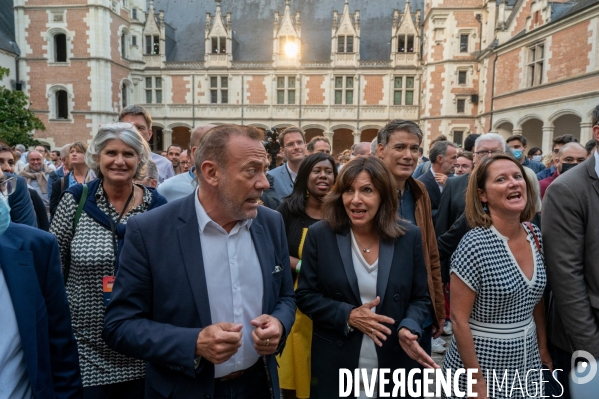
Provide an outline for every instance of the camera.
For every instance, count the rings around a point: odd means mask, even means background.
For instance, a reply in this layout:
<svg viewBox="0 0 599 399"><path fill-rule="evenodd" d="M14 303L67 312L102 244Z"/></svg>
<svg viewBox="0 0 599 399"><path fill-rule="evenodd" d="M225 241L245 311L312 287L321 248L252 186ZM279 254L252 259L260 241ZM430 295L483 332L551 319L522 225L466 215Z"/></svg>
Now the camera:
<svg viewBox="0 0 599 399"><path fill-rule="evenodd" d="M262 143L267 153L271 155L271 163L268 169L274 169L276 166L276 157L280 150L280 145L278 141L279 134L277 129L273 127L273 128L265 131L265 139Z"/></svg>

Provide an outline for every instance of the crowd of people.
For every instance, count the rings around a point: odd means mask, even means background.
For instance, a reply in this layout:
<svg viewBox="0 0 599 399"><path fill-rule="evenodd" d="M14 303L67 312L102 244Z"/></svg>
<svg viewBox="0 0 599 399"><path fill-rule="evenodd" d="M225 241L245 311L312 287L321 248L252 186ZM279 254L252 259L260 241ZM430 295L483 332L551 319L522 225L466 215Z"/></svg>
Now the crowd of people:
<svg viewBox="0 0 599 399"><path fill-rule="evenodd" d="M319 135L307 142L303 129L292 126L279 133L280 154L267 153L261 129L238 125L203 125L192 131L187 149L174 143L160 155L151 152L152 118L145 109L134 104L122 110L118 122L103 124L88 144L76 141L50 153L48 148L0 145L0 373L0 398L279 398L339 398L340 369L419 370L442 367L461 391L467 391L467 377L456 370L476 368L474 389L479 398L506 397L490 389L489 370L507 372L510 397L541 397L548 394L577 398L569 374L580 350L599 359L599 274L596 270L599 234L592 211L599 206L599 105L592 113L593 140L583 145L571 134L555 137L550 155L536 147L528 149L526 137L517 134L506 139L497 133L469 134L462 146L441 135L431 141L425 158L422 132L415 122L397 119L386 124L372 142L361 142L333 158L329 140ZM555 371L556 384L542 383L543 373L528 379L529 370ZM368 381L356 381L355 396L367 398ZM424 380L409 380L411 391L422 397ZM446 355L441 365L433 360L432 353Z"/></svg>

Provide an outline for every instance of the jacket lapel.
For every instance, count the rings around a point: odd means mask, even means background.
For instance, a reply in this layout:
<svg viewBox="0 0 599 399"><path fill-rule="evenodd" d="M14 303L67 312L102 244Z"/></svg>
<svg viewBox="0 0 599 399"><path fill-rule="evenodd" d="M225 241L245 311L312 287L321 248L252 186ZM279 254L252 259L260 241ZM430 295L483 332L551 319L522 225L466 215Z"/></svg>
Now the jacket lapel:
<svg viewBox="0 0 599 399"><path fill-rule="evenodd" d="M596 166L596 161L594 153L586 163L587 169L587 170L590 176L593 180L592 186L593 186L597 193L598 195L599 193L599 177L596 172L595 168Z"/></svg>
<svg viewBox="0 0 599 399"><path fill-rule="evenodd" d="M386 291L387 286L389 282L389 277L394 251L394 245L385 241L381 241L379 247L379 252L378 269L376 293L380 298L380 302L376 309L378 313L382 306Z"/></svg>
<svg viewBox="0 0 599 399"><path fill-rule="evenodd" d="M252 221L250 229L251 236L259 261L262 273L263 281L263 293L262 310L263 314L269 313L269 309L274 309L274 304L268 303L275 298L272 292L272 279L273 265L271 261L270 263L268 254L273 252L272 249L267 247L267 242L265 239L262 225L259 222L258 217Z"/></svg>
<svg viewBox="0 0 599 399"><path fill-rule="evenodd" d="M336 234L337 241L342 261L350 286L355 297L356 303L360 304L362 303L356 274L354 269L351 251L351 236L348 228L344 233L340 234Z"/></svg>
<svg viewBox="0 0 599 399"><path fill-rule="evenodd" d="M7 231L2 241L2 248L0 252L0 263L12 301L27 366L28 373L31 380L31 386L35 387L37 375L37 334L36 299L40 290L35 270L32 252L20 250L22 240Z"/></svg>
<svg viewBox="0 0 599 399"><path fill-rule="evenodd" d="M187 197L180 210L179 218L183 223L178 227L177 232L179 237L180 249L189 281L191 285L195 303L202 326L207 326L212 324L203 258L199 230L197 215L195 210L196 190L192 194Z"/></svg>

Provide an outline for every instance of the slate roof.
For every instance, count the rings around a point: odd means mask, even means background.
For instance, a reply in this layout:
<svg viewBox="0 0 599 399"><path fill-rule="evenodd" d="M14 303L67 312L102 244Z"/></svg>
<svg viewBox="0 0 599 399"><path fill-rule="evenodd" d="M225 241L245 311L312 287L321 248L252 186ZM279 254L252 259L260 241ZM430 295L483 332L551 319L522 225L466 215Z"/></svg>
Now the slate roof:
<svg viewBox="0 0 599 399"><path fill-rule="evenodd" d="M230 11L233 30L233 60L238 61L271 61L274 18L275 10L282 18L285 8L285 0L223 0L221 4L222 16ZM206 11L214 16L216 8L215 0L154 0L154 11L164 10L165 22L175 29L174 35L177 43L174 50L169 49L167 44L167 61L199 61L204 59ZM394 9L404 12L405 0L349 0L350 13L360 10L361 38L361 48L360 55L362 60L390 60L390 43ZM299 9L301 16L301 25L303 61L321 61L330 59L331 49L331 35L333 10L337 10L340 16L343 12L344 0L291 0L291 16ZM409 5L414 16L417 9L424 10L424 0L412 0Z"/></svg>
<svg viewBox="0 0 599 399"><path fill-rule="evenodd" d="M0 49L10 52L16 55L21 54L15 40L15 26L14 19L13 0L0 0Z"/></svg>

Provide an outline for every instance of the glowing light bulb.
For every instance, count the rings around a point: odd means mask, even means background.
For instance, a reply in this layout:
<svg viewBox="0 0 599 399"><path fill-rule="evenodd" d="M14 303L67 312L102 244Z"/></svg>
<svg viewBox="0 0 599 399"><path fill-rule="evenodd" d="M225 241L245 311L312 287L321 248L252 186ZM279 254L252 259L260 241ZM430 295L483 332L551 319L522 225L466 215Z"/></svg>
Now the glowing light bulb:
<svg viewBox="0 0 599 399"><path fill-rule="evenodd" d="M287 43L286 43L284 48L285 54L289 57L295 57L298 53L298 46L293 42L289 42Z"/></svg>

